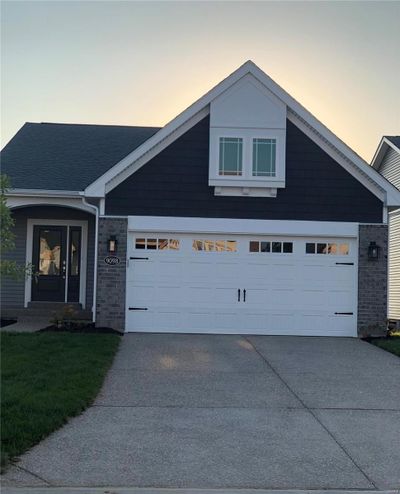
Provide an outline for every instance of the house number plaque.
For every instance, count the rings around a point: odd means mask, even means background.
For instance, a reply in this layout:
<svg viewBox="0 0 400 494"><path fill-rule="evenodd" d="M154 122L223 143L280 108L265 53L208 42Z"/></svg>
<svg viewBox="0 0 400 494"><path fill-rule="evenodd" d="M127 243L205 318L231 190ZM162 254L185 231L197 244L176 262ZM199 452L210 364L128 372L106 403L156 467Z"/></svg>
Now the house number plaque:
<svg viewBox="0 0 400 494"><path fill-rule="evenodd" d="M109 265L116 265L120 263L120 258L113 256L108 256L104 258L104 262Z"/></svg>

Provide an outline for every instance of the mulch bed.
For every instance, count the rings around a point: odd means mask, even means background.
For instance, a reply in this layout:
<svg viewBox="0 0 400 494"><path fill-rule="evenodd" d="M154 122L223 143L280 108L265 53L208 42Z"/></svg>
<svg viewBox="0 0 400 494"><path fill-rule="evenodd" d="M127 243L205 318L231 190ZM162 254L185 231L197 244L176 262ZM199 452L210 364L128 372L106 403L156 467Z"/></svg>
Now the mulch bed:
<svg viewBox="0 0 400 494"><path fill-rule="evenodd" d="M69 326L63 326L59 327L55 325L51 325L44 328L37 332L58 332L81 333L85 333L100 334L98 333L107 334L115 334L121 336L122 333L111 328L107 327L95 327L94 324L90 324L84 325L80 324L74 325Z"/></svg>

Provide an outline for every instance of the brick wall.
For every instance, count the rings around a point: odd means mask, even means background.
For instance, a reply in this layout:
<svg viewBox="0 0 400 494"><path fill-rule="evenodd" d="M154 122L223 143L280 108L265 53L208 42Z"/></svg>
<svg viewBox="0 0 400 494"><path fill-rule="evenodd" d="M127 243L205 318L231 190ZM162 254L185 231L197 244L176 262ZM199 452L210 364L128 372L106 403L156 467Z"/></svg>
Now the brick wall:
<svg viewBox="0 0 400 494"><path fill-rule="evenodd" d="M387 287L388 265L388 229L387 225L359 225L359 250L358 309L358 336L377 335L384 334L386 329L387 307ZM378 260L368 260L368 247L371 241L376 243L380 248L380 255Z"/></svg>
<svg viewBox="0 0 400 494"><path fill-rule="evenodd" d="M96 322L96 326L101 327L110 327L117 330L123 331L125 324L125 302L126 280L126 257L127 235L127 218L99 218L99 225L98 266L97 291ZM118 246L116 256L120 259L120 263L116 265L109 265L104 262L104 258L108 256L108 240L111 235L117 236Z"/></svg>

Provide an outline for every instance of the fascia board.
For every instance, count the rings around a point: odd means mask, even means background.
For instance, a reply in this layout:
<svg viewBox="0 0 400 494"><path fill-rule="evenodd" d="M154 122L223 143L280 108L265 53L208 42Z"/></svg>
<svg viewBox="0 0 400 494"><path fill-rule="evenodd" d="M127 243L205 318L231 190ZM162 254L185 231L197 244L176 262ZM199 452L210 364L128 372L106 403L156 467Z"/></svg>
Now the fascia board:
<svg viewBox="0 0 400 494"><path fill-rule="evenodd" d="M383 137L380 142L378 146L377 150L376 150L371 162L371 165L374 169L379 170L381 163L383 157L387 150L388 145L384 137Z"/></svg>

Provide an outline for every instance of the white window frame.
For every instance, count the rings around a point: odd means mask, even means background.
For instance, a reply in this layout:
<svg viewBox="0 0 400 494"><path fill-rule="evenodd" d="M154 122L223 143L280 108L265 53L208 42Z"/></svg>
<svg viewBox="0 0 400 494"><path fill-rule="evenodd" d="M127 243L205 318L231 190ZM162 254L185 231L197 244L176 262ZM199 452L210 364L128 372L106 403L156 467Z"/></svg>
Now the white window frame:
<svg viewBox="0 0 400 494"><path fill-rule="evenodd" d="M276 156L277 140L273 138L261 138L253 137L252 140L252 177L265 177L267 178L276 177ZM269 174L261 174L263 173L258 174L259 171L257 166L255 175L254 164L255 159L258 160L260 150L258 146L266 146L267 143L262 141L268 141L268 146L271 146L273 143L275 154L274 159L275 157L273 164L271 161L271 169L273 166L274 172ZM253 151L256 146L256 153ZM272 148L269 147L270 152Z"/></svg>
<svg viewBox="0 0 400 494"><path fill-rule="evenodd" d="M218 163L218 176L227 177L239 177L243 176L243 162L244 152L243 154L244 145L243 138L237 137L225 136L227 137L220 137L219 140ZM237 145L242 152L241 156L237 153L236 173L221 173L221 145L229 144L225 142L220 142L224 139L225 140L236 140ZM225 164L226 166L225 159L224 161L225 156L223 154L223 163L222 171L226 171ZM239 168L239 155L240 157L240 171ZM233 142L228 143L233 145ZM239 151L237 148L237 152Z"/></svg>
<svg viewBox="0 0 400 494"><path fill-rule="evenodd" d="M232 187L285 188L285 159L286 131L283 129L264 129L248 128L244 129L228 128L210 128L210 154L209 185L212 186ZM243 138L242 176L219 175L219 156L220 138ZM275 176L253 176L253 139L257 138L262 139L274 139L276 144Z"/></svg>
<svg viewBox="0 0 400 494"><path fill-rule="evenodd" d="M64 220L42 219L36 219L27 218L27 224L26 247L26 264L32 263L33 247L33 234L34 226L64 226L71 227L78 226L82 228L80 267L80 279L79 302L84 310L86 307L86 296L87 274L88 230L88 222L85 220ZM32 276L27 276L25 280L25 288L24 307L26 308L31 300L32 292ZM68 291L68 270L66 276L65 303L67 303ZM69 259L69 227L67 230L67 249L66 258ZM67 271L69 268L68 261L67 263Z"/></svg>

